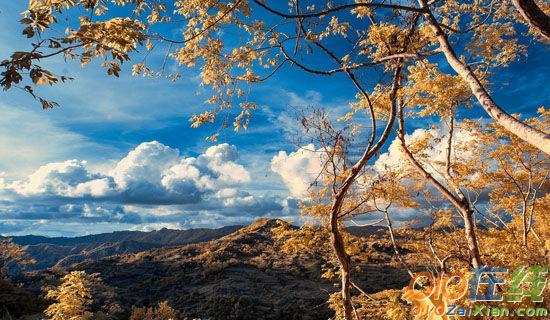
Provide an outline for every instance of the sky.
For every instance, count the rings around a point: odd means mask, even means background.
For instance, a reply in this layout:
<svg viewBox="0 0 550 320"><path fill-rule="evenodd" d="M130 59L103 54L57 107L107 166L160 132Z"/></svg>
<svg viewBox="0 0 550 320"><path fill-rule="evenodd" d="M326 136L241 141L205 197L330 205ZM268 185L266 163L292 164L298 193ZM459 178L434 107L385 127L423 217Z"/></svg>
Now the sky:
<svg viewBox="0 0 550 320"><path fill-rule="evenodd" d="M132 77L129 72L123 72L120 78L106 77L105 71L93 64L82 69L79 64L54 60L49 63L76 79L64 84L40 89L42 94L55 100L61 106L50 110L44 110L28 95L16 89L0 93L0 235L34 234L52 236L74 236L121 230L151 230L165 227L180 229L245 224L259 217L275 217L300 222L297 202L303 198L309 183L319 167L319 159L313 154L298 148L294 140L299 125L294 116L295 111L308 106L322 107L336 114L345 113L356 91L344 78L318 78L287 66L280 75L255 88L252 96L259 105L248 130L237 133L227 129L215 144L204 140L215 128L191 128L188 120L191 115L205 109L196 69L182 69L182 79L175 82L164 79L148 79ZM529 115L539 106L547 104L550 90L544 80L550 69L546 48L535 46L526 56L494 78L492 88L496 101L509 111ZM29 43L21 34L20 13L25 9L26 1L4 1L0 6L0 60L15 51L28 49ZM403 210L397 219L405 220L416 213ZM475 107L467 116L484 117L479 107ZM384 161L390 161L391 153L386 147Z"/></svg>

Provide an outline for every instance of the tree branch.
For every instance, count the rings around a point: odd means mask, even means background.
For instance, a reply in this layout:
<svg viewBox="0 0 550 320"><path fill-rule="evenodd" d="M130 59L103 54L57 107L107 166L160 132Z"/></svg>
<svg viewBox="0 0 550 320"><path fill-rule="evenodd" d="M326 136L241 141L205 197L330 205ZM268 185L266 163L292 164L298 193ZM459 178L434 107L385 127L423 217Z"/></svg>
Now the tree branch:
<svg viewBox="0 0 550 320"><path fill-rule="evenodd" d="M340 5L321 11L313 13L293 14L288 14L277 10L270 7L260 0L253 0L253 2L260 6L271 13L287 19L306 18L320 17L332 13L347 9L352 9L361 7L378 8L384 8L396 10L402 10L412 12L423 13L427 10L420 8L399 5L395 5L382 3L356 3Z"/></svg>
<svg viewBox="0 0 550 320"><path fill-rule="evenodd" d="M418 0L420 7L428 11L424 13L427 22L435 33L441 49L445 56L448 63L453 69L469 86L472 92L485 111L501 126L508 131L535 147L550 155L550 136L513 117L496 104L487 90L476 75L467 64L461 61L456 54L449 41L447 36L442 29L438 21L428 7L426 0Z"/></svg>
<svg viewBox="0 0 550 320"><path fill-rule="evenodd" d="M529 26L537 31L545 40L550 40L550 17L547 15L539 8L534 0L512 0L513 4L522 16L526 21Z"/></svg>

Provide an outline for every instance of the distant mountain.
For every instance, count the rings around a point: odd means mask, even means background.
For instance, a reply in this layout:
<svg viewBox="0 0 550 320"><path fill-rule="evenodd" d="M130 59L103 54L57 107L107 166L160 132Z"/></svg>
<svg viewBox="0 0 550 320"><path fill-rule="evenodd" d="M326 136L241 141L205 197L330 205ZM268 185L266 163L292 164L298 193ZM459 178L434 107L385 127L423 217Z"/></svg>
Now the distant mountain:
<svg viewBox="0 0 550 320"><path fill-rule="evenodd" d="M215 229L201 228L185 230L162 229L150 232L134 231L121 231L76 237L48 237L32 235L10 237L16 243L22 246L37 263L27 267L27 270L40 270L50 268L60 268L69 266L74 263L78 263L88 259L95 260L111 256L135 253L158 248L163 248L205 242L225 236L239 230L243 226L227 226ZM365 227L351 226L346 229L354 236L367 236L385 232L383 227Z"/></svg>
<svg viewBox="0 0 550 320"><path fill-rule="evenodd" d="M22 245L50 244L57 245L73 245L91 243L112 243L121 241L130 240L146 243L156 244L164 246L175 245L180 245L183 243L193 243L206 241L234 232L243 226L227 226L216 229L202 228L183 230L176 230L164 228L162 229L148 232L138 231L118 231L110 233L106 233L76 237L48 237L31 235L10 237L16 243Z"/></svg>
<svg viewBox="0 0 550 320"><path fill-rule="evenodd" d="M326 303L329 294L337 290L336 281L321 278L324 261L318 256L309 252L294 254L284 253L274 236L273 228L281 226L288 228L297 228L281 220L260 219L249 225L222 237L210 241L171 248L154 249L137 253L85 261L59 271L83 270L89 273L99 273L105 284L115 291L109 298L127 311L120 319L126 319L131 306L151 306L165 300L188 319L255 319L274 320L293 319L297 320L316 319L328 319L334 316ZM353 280L369 292L390 288L402 288L408 278L407 273L390 265L392 250L377 250L376 259L361 267ZM370 234L376 230L361 231ZM49 275L56 278L60 275Z"/></svg>
<svg viewBox="0 0 550 320"><path fill-rule="evenodd" d="M208 241L222 237L238 230L243 226L228 226L216 229L210 229L202 228L198 229L180 230L163 229L149 232L133 231L124 231L77 237L56 237L52 238L32 235L11 237L15 243L22 245L31 257L35 259L37 263L29 267L30 270L37 270L49 268L60 268L89 259L96 260L106 257L139 252L152 249L177 246Z"/></svg>
<svg viewBox="0 0 550 320"><path fill-rule="evenodd" d="M25 245L42 266L51 265L56 267L22 274L13 282L20 288L38 298L43 295L43 288L58 284L63 275L72 270L82 270L88 273L99 273L105 285L94 294L94 312L102 312L112 319L128 319L132 307L153 306L164 300L181 314L181 319L238 320L310 320L335 318L326 301L330 294L338 290L338 280L321 278L327 261L315 250L291 254L281 249L282 242L275 236L274 229L296 229L299 228L279 219L259 219L245 227L238 226L213 229L178 231L165 229L153 232L124 232L75 238L16 237L15 241ZM384 289L401 289L407 284L408 274L396 264L390 242L383 229L376 227L356 227L349 229L351 233L366 237L363 250L371 253L368 261L355 266L353 281L367 292L377 292ZM18 310L16 304L8 304L8 310ZM196 242L180 246L177 242Z"/></svg>

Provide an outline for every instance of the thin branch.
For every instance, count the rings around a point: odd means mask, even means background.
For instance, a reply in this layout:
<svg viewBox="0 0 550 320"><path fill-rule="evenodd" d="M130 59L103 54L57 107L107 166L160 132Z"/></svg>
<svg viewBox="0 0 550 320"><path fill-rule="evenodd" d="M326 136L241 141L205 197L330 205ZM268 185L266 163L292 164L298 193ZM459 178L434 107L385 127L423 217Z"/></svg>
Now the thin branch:
<svg viewBox="0 0 550 320"><path fill-rule="evenodd" d="M323 11L316 12L312 13L294 14L288 14L277 10L272 8L267 5L261 0L253 0L253 2L260 6L271 13L287 19L306 18L321 17L326 15L332 13L347 9L352 9L361 7L378 8L384 8L396 10L401 10L420 13L424 13L427 11L425 9L413 7L399 5L395 5L382 3L358 3L346 4L332 7Z"/></svg>

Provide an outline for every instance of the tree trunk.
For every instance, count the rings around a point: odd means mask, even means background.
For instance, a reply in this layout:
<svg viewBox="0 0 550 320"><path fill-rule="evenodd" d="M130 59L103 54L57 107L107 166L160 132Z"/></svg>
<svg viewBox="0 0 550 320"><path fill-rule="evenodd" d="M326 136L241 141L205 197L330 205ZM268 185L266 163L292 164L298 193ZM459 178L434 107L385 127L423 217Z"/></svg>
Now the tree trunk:
<svg viewBox="0 0 550 320"><path fill-rule="evenodd" d="M469 204L465 203L464 204L461 210L463 215L465 236L468 245L470 260L472 267L477 268L481 265L481 260L479 251L479 247L475 231L475 228L472 217L473 217L473 213L470 208Z"/></svg>
<svg viewBox="0 0 550 320"><path fill-rule="evenodd" d="M331 215L331 223L330 227L331 235L331 243L340 265L341 289L341 294L343 302L344 316L344 320L351 320L353 308L352 304L351 295L350 267L351 263L350 256L346 253L344 240L342 236L338 222L338 215L340 210L332 210Z"/></svg>
<svg viewBox="0 0 550 320"><path fill-rule="evenodd" d="M522 16L526 21L529 26L537 31L545 40L550 40L550 17L547 15L539 8L534 0L512 0L512 2L516 8Z"/></svg>
<svg viewBox="0 0 550 320"><path fill-rule="evenodd" d="M474 225L472 217L473 215L469 202L464 198L455 195L428 172L426 170L415 158L406 145L404 124L402 107L400 105L398 113L398 120L399 128L397 132L401 147L405 156L413 167L429 182L448 200L452 203L455 208L460 211L463 217L464 224L465 236L467 242L471 265L477 268L482 264Z"/></svg>
<svg viewBox="0 0 550 320"><path fill-rule="evenodd" d="M397 109L396 100L396 96L402 69L400 65L395 70L391 93L390 94L391 101L390 116L381 137L378 141L372 148L367 147L359 160L351 167L347 176L335 195L331 206L330 215L330 221L331 243L337 258L340 265L341 279L342 286L341 291L343 302L345 320L351 320L353 310L350 287L351 283L350 278L350 270L351 260L345 249L345 242L342 236L339 224L341 217L341 209L347 192L354 182L357 176L370 159L380 150L387 140L392 130L395 121ZM401 65L402 60L397 60Z"/></svg>
<svg viewBox="0 0 550 320"><path fill-rule="evenodd" d="M441 49L445 56L448 63L453 69L469 86L472 92L485 111L494 119L496 123L519 138L546 153L550 155L550 136L522 122L508 114L495 103L485 87L483 85L472 70L464 63L459 59L451 46L446 35L440 26L433 14L428 8L426 0L418 0L421 7L427 10L425 14L427 21L435 33Z"/></svg>
<svg viewBox="0 0 550 320"><path fill-rule="evenodd" d="M464 224L465 237L467 242L471 265L475 268L479 267L481 265L481 261L478 244L473 221L473 213L469 205L466 201L462 201L458 199L438 181L422 167L422 165L417 161L404 144L402 140L402 146L405 154L411 164L446 198L462 213Z"/></svg>
<svg viewBox="0 0 550 320"><path fill-rule="evenodd" d="M527 203L525 199L524 201L522 211L522 224L523 230L522 239L522 243L526 250L529 248L529 234L532 230L532 216L527 214ZM534 202L532 205L535 206Z"/></svg>

